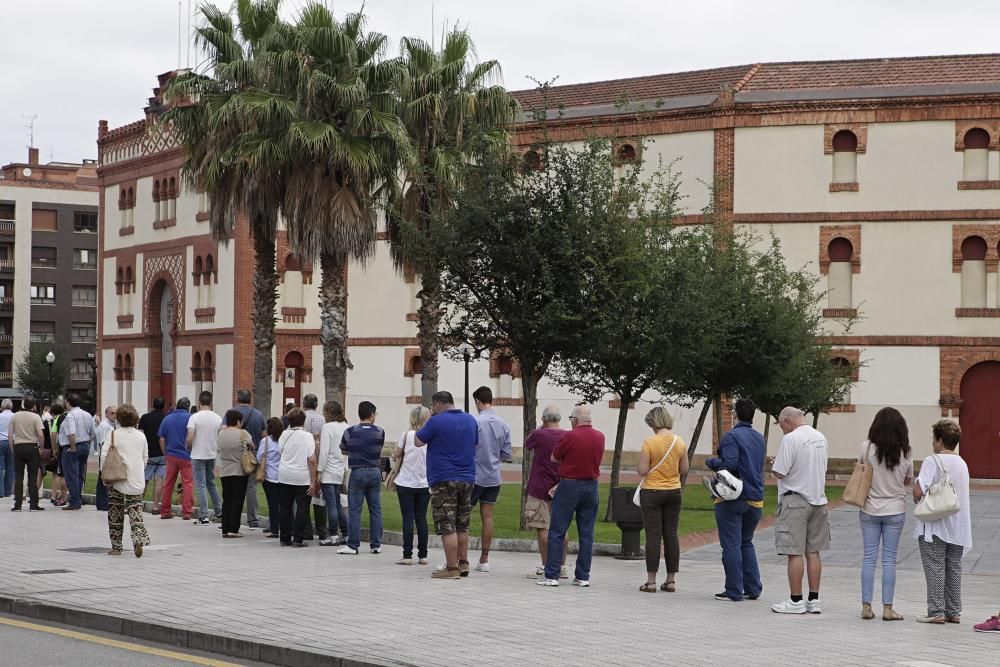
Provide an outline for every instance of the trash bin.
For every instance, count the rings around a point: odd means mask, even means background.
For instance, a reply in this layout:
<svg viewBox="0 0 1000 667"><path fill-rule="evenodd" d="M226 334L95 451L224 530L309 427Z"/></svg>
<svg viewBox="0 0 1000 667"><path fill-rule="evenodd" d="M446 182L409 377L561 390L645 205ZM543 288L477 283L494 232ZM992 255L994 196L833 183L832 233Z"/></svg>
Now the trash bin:
<svg viewBox="0 0 1000 667"><path fill-rule="evenodd" d="M612 519L622 531L621 546L621 554L615 558L627 560L644 559L644 554L641 547L641 533L643 529L643 523L641 509L632 503L632 497L635 491L635 487L618 487L612 489Z"/></svg>

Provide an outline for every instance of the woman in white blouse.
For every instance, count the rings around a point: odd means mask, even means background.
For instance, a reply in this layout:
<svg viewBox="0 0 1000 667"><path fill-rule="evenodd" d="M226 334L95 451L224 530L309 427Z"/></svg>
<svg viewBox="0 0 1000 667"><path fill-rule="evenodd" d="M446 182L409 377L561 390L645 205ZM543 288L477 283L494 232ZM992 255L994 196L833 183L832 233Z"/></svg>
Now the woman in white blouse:
<svg viewBox="0 0 1000 667"><path fill-rule="evenodd" d="M940 420L932 426L934 455L923 459L920 472L913 489L914 500L918 502L939 477L939 468L946 470L957 492L960 506L959 512L932 522L916 521L915 537L918 541L927 587L927 615L917 618L918 622L935 624L960 623L962 562L963 554L972 547L971 517L969 495L969 475L966 463L955 451L961 437L961 431L956 421Z"/></svg>
<svg viewBox="0 0 1000 667"><path fill-rule="evenodd" d="M148 458L148 444L145 434L136 428L139 416L134 406L125 403L116 410L118 426L102 445L100 458L102 470L107 463L109 452L112 446L117 450L126 467L127 473L126 479L111 483L108 516L109 533L112 545L108 555L121 555L125 514L128 514L134 553L137 558L142 556L144 546L151 542L143 522L142 510L145 487L145 469Z"/></svg>
<svg viewBox="0 0 1000 667"><path fill-rule="evenodd" d="M309 519L310 496L319 492L315 454L316 444L312 434L304 430L305 414L300 408L293 408L287 413L289 429L283 432L279 440L280 461L278 470L280 523L279 536L281 546L306 547L304 539Z"/></svg>
<svg viewBox="0 0 1000 667"><path fill-rule="evenodd" d="M420 564L427 564L428 548L428 534L427 511L430 500L430 493L426 473L426 447L416 447L414 443L415 432L419 430L430 417L430 412L426 407L418 406L411 411L409 422L410 430L402 434L393 455L396 460L400 461L398 474L395 481L397 495L401 509L403 528L403 557L395 563L402 565L413 565L414 523L417 529L418 543L418 558Z"/></svg>
<svg viewBox="0 0 1000 667"><path fill-rule="evenodd" d="M319 541L320 546L333 546L345 544L348 531L347 514L340 501L346 466L346 457L342 452L339 445L348 426L343 408L338 401L329 401L324 404L323 412L326 422L321 432L317 465L320 475L320 485L327 512L328 530L328 537Z"/></svg>

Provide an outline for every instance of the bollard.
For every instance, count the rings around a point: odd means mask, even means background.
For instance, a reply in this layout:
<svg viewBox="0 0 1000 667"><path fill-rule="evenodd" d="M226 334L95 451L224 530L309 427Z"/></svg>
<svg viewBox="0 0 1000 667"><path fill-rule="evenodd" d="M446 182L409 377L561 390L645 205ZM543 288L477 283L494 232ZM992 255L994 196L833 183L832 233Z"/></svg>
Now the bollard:
<svg viewBox="0 0 1000 667"><path fill-rule="evenodd" d="M622 531L621 546L621 553L616 558L624 560L636 560L644 558L644 553L641 547L641 532L643 528L642 511L632 503L632 497L635 491L635 487L619 487L611 490L612 496L612 519Z"/></svg>

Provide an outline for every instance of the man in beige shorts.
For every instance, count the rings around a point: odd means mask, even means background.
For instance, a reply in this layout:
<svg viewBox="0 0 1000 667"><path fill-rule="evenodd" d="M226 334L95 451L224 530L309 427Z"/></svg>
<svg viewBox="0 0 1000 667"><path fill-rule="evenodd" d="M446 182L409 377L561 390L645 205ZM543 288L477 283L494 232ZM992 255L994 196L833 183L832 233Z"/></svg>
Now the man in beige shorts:
<svg viewBox="0 0 1000 667"><path fill-rule="evenodd" d="M533 452L533 457L527 487L527 496L525 500L524 515L526 527L536 529L538 545L542 565L527 577L536 579L544 576L544 565L547 553L548 533L550 525L552 496L560 478L557 463L552 460L552 452L566 431L560 428L561 415L558 406L550 405L544 408L542 416L542 428L534 430L524 442L525 450ZM560 574L561 579L569 578L565 563L569 542L565 539Z"/></svg>
<svg viewBox="0 0 1000 667"><path fill-rule="evenodd" d="M775 537L777 554L788 556L787 570L790 590L790 599L772 605L772 612L786 614L821 613L819 594L822 566L819 552L830 547L830 534L825 487L828 453L828 444L824 435L805 423L803 411L787 406L779 414L779 426L785 434L773 463L772 471L778 480L779 503L776 516ZM809 586L808 599L802 600L802 580L805 569Z"/></svg>

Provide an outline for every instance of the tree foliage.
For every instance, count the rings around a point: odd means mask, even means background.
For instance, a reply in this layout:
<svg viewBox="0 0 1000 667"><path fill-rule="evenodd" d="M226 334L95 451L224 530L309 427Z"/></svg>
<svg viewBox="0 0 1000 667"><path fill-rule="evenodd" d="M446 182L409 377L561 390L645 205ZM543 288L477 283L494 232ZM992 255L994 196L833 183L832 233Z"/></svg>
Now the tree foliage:
<svg viewBox="0 0 1000 667"><path fill-rule="evenodd" d="M64 393L68 382L70 361L65 354L56 354L54 363L50 367L45 358L50 351L56 351L53 343L31 343L22 358L15 366L13 372L14 385L25 395L31 395L42 400L52 400Z"/></svg>

